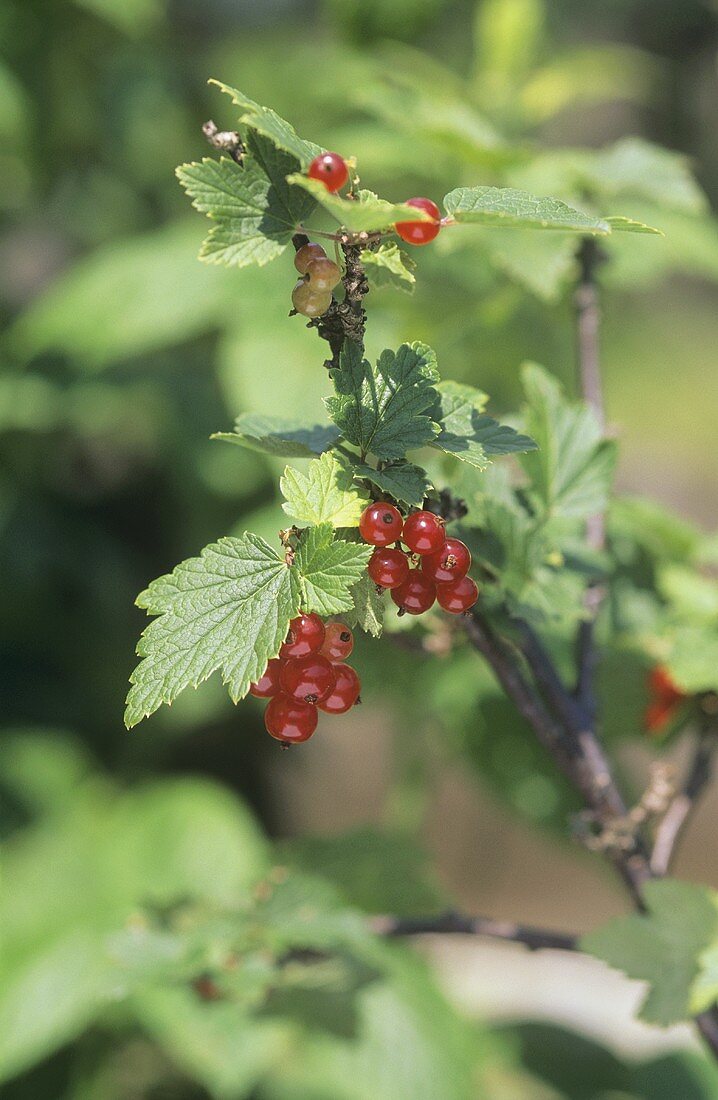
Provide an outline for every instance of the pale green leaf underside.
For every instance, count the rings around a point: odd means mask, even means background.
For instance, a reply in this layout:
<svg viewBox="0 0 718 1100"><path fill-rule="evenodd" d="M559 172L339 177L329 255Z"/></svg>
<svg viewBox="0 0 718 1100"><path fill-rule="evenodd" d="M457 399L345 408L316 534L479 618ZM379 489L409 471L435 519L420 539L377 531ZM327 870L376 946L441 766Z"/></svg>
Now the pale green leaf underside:
<svg viewBox="0 0 718 1100"><path fill-rule="evenodd" d="M337 396L325 399L331 417L346 438L365 454L370 452L383 459L401 459L409 449L420 447L432 441L438 430L428 413L435 400L434 383L438 381L435 353L422 343L403 344L396 352L385 350L374 368L363 358L360 347L347 341L343 346L339 369L331 373Z"/></svg>
<svg viewBox="0 0 718 1100"><path fill-rule="evenodd" d="M360 258L368 277L371 285L377 288L390 287L412 293L416 282L413 272L416 265L394 242L382 244L377 250L363 250Z"/></svg>
<svg viewBox="0 0 718 1100"><path fill-rule="evenodd" d="M399 502L411 507L420 506L432 486L424 470L420 467L411 463L397 463L378 470L363 464L354 467L354 476L369 481L382 492L390 495Z"/></svg>
<svg viewBox="0 0 718 1100"><path fill-rule="evenodd" d="M440 433L433 441L433 446L479 469L486 469L491 456L533 450L536 446L533 440L500 423L482 412L488 399L485 394L471 386L447 380L437 385L438 401L431 414L440 426Z"/></svg>
<svg viewBox="0 0 718 1100"><path fill-rule="evenodd" d="M234 432L214 433L211 438L229 442L261 453L284 458L306 458L321 454L331 448L340 438L339 430L333 425L315 425L307 426L297 421L256 414L243 414L236 419Z"/></svg>
<svg viewBox="0 0 718 1100"><path fill-rule="evenodd" d="M305 473L287 465L280 481L280 489L285 498L283 510L296 521L311 525L329 523L333 528L341 527L346 528L358 526L360 517L370 498L367 491L354 484L352 471L331 453L327 452L310 463Z"/></svg>
<svg viewBox="0 0 718 1100"><path fill-rule="evenodd" d="M472 188L464 187L453 190L443 200L448 214L458 222L513 228L526 228L569 231L586 234L605 235L611 231L607 222L577 210L557 199L540 197L516 189L484 186Z"/></svg>
<svg viewBox="0 0 718 1100"><path fill-rule="evenodd" d="M624 216L609 216L604 219L615 233L617 231L665 236L664 232L660 229L651 226L643 222Z"/></svg>
<svg viewBox="0 0 718 1100"><path fill-rule="evenodd" d="M312 179L299 173L295 173L287 176L287 182L303 189L315 199L317 203L347 229L353 232L368 232L388 229L398 221L431 221L431 217L423 211L405 204L394 204L374 196L367 195L361 201L346 199L329 191L321 181Z"/></svg>
<svg viewBox="0 0 718 1100"><path fill-rule="evenodd" d="M288 153L297 159L302 167L306 167L316 155L322 151L321 147L299 137L293 127L271 109L258 104L238 90L212 78L208 83L213 84L230 97L235 104L241 108L239 121L269 139L279 149Z"/></svg>
<svg viewBox="0 0 718 1100"><path fill-rule="evenodd" d="M270 658L276 656L285 637L289 621L300 609L300 587L296 575L264 540L248 532L240 538L225 538L205 548L199 557L186 560L171 573L156 580L138 597L137 604L158 617L144 631L136 650L143 659L132 674L125 719L128 728L154 712L163 703L171 703L184 688L198 685L219 669L234 702L246 695L250 683L260 676Z"/></svg>
<svg viewBox="0 0 718 1100"><path fill-rule="evenodd" d="M351 591L353 607L344 613L344 618L350 626L359 628L374 637L382 636L385 606L383 593L378 591L368 574L364 572Z"/></svg>
<svg viewBox="0 0 718 1100"><path fill-rule="evenodd" d="M307 612L315 612L321 615L333 615L351 610L354 605L351 590L365 570L373 548L363 543L353 543L335 539L333 529L329 523L307 529L303 535L296 553L294 563L301 577L302 593L302 609Z"/></svg>

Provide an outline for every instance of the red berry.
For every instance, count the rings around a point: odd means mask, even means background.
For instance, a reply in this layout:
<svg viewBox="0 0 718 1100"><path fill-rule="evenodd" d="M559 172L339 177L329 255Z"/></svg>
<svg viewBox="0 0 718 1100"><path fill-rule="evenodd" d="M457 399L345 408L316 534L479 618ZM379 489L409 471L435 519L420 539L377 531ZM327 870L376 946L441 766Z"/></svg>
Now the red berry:
<svg viewBox="0 0 718 1100"><path fill-rule="evenodd" d="M316 729L318 718L316 707L296 700L281 694L271 699L265 711L264 719L266 729L273 738L285 743L300 743L309 739Z"/></svg>
<svg viewBox="0 0 718 1100"><path fill-rule="evenodd" d="M436 598L437 589L433 581L418 570L412 570L407 581L391 590L391 598L399 608L408 613L414 615L422 614L432 606Z"/></svg>
<svg viewBox="0 0 718 1100"><path fill-rule="evenodd" d="M295 268L303 275L307 273L307 268L312 261L319 259L326 258L326 254L325 250L319 243L313 242L309 242L297 250L294 259Z"/></svg>
<svg viewBox="0 0 718 1100"><path fill-rule="evenodd" d="M340 622L332 622L325 625L325 640L319 652L323 656L332 663L339 663L345 661L350 655L353 649L354 643L352 631L344 624Z"/></svg>
<svg viewBox="0 0 718 1100"><path fill-rule="evenodd" d="M424 211L432 217L433 221L413 221L397 222L394 228L397 234L408 243L416 245L423 245L428 243L436 237L440 230L441 215L438 206L430 199L418 197L407 200L406 204Z"/></svg>
<svg viewBox="0 0 718 1100"><path fill-rule="evenodd" d="M387 503L377 502L369 505L362 514L359 525L359 529L363 539L370 544L383 547L397 541L401 536L403 523L402 516L396 507Z"/></svg>
<svg viewBox="0 0 718 1100"><path fill-rule="evenodd" d="M658 733L667 725L675 712L675 707L669 704L662 702L654 702L647 707L645 712L644 719L645 726L648 731L652 733Z"/></svg>
<svg viewBox="0 0 718 1100"><path fill-rule="evenodd" d="M343 714L353 707L357 702L360 691L360 680L354 669L345 664L337 664L335 668L336 680L335 687L330 693L318 706L322 711L332 714Z"/></svg>
<svg viewBox="0 0 718 1100"><path fill-rule="evenodd" d="M466 611L474 605L478 598L478 587L470 577L466 576L447 584L438 584L437 589L437 600L440 606L446 611L453 614L460 614Z"/></svg>
<svg viewBox="0 0 718 1100"><path fill-rule="evenodd" d="M282 691L288 696L307 703L315 704L325 698L333 688L335 680L333 667L327 659L319 654L311 654L305 657L289 660L283 664L280 674L280 683Z"/></svg>
<svg viewBox="0 0 718 1100"><path fill-rule="evenodd" d="M446 536L443 522L439 517L428 511L419 511L408 516L404 522L402 539L412 552L421 555L434 554L442 550L446 540Z"/></svg>
<svg viewBox="0 0 718 1100"><path fill-rule="evenodd" d="M458 580L467 574L471 564L471 555L469 549L462 541L452 537L447 537L444 545L438 553L423 556L421 563L421 569L436 583L448 583Z"/></svg>
<svg viewBox="0 0 718 1100"><path fill-rule="evenodd" d="M392 589L402 584L408 579L410 570L408 557L403 551L386 547L378 547L372 555L367 568L370 577L379 587Z"/></svg>
<svg viewBox="0 0 718 1100"><path fill-rule="evenodd" d="M281 665L280 659L271 659L268 664L265 670L256 683L250 685L249 691L251 695L260 698L269 698L275 695L280 691L279 680L279 676Z"/></svg>
<svg viewBox="0 0 718 1100"><path fill-rule="evenodd" d="M663 666L656 666L651 671L649 678L649 690L656 700L666 704L675 704L684 699L685 695L676 685L667 669Z"/></svg>
<svg viewBox="0 0 718 1100"><path fill-rule="evenodd" d="M279 656L283 659L304 657L319 650L324 642L325 634L324 623L318 615L313 614L301 614L290 622L287 637L280 650Z"/></svg>
<svg viewBox="0 0 718 1100"><path fill-rule="evenodd" d="M309 166L307 174L310 178L322 181L330 192L336 192L346 185L349 177L349 171L345 161L340 154L333 152L326 152L315 157Z"/></svg>

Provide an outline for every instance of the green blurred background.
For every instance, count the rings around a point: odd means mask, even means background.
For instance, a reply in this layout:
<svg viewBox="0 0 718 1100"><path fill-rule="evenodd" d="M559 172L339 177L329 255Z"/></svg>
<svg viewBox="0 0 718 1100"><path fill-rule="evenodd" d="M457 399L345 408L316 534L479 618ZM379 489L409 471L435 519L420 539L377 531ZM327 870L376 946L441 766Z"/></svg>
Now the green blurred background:
<svg viewBox="0 0 718 1100"><path fill-rule="evenodd" d="M176 788L178 826L189 833L210 807L240 798L274 839L378 825L429 849L438 882L464 905L497 916L582 929L623 907L613 882L559 835L571 796L556 782L472 653L428 666L381 642L356 647L365 684L363 712L294 753L279 754L262 730L260 710L251 701L236 709L213 680L128 735L120 719L142 615L132 603L145 584L220 535L247 528L274 538L282 517L276 494L279 463L208 439L244 411L316 414L326 381L317 337L287 315L293 273L287 256L265 269L223 271L195 261L204 226L190 211L173 175L176 164L208 153L199 128L207 118L231 128L232 108L205 80L215 75L288 116L302 135L357 157L363 183L391 199L444 192L461 183L514 183L552 194L550 158L533 162L536 150L606 146L629 134L665 145L690 157L707 200L691 186L668 208L627 189L617 210L664 227L667 238L621 242L604 271L604 345L608 418L623 442L619 487L653 496L706 528L715 522L718 311L718 229L707 211L718 199L717 7L708 0L557 0L543 7L538 0L261 0L0 0L0 312L0 532L2 703L2 829L9 849L6 885L19 925L58 903L48 868L84 838L72 889L91 902L93 860L105 861L103 814L74 822L77 801L187 774L208 778L211 786ZM485 238L479 233L420 252L416 294L377 290L368 301L371 349L423 338L436 349L443 376L470 380L491 394L494 412L512 412L520 401L518 366L527 357L543 363L573 387L570 241L533 257L528 236ZM47 1029L14 1022L6 1089L11 1100L226 1096L338 1096L338 1092L217 1084L216 1074L118 1012L72 1016L79 967L41 962L54 920L30 933L0 1001L0 1021L16 1018L18 990L34 990L29 1021L62 992L71 1006ZM663 1038L627 1024L635 991L597 966L576 970L479 945L428 946L439 982L466 1014L482 1019L539 1017L574 1025L626 1056L686 1045L681 1030ZM678 871L718 886L718 855L706 843L718 809L715 799L702 809ZM508 1029L504 1059L535 1073L548 1038ZM491 1097L599 1096L547 1072L546 1092L495 1084ZM626 771L641 777L647 754L631 745L622 750ZM63 910L69 936L83 927L83 904ZM557 1064L579 1042L556 1031ZM58 853L35 849L43 834L64 837ZM580 1049L576 1062L589 1065L599 1049Z"/></svg>

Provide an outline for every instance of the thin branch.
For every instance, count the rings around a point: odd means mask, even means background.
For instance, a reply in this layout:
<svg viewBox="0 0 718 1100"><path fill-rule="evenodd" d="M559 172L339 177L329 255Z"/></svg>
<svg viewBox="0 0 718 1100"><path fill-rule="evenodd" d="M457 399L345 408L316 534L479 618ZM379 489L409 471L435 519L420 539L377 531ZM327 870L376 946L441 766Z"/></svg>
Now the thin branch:
<svg viewBox="0 0 718 1100"><path fill-rule="evenodd" d="M455 934L480 936L522 944L532 951L546 949L576 951L578 938L574 935L551 931L481 916L467 916L452 911L439 916L404 918L386 915L370 918L370 928L375 934L391 937L398 937L428 934Z"/></svg>
<svg viewBox="0 0 718 1100"><path fill-rule="evenodd" d="M690 764L683 787L671 802L657 829L651 859L651 871L658 876L667 874L683 831L697 802L713 775L716 748L718 744L715 733L711 730L704 730L697 737Z"/></svg>

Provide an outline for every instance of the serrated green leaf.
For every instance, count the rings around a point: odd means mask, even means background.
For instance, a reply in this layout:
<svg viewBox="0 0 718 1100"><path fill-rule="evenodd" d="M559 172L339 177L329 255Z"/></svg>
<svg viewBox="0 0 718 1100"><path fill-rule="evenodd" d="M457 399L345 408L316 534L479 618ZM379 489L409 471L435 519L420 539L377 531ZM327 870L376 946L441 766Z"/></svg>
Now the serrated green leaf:
<svg viewBox="0 0 718 1100"><path fill-rule="evenodd" d="M616 457L615 444L602 439L601 428L592 411L585 404L566 401L558 382L536 364L526 364L521 372L528 403L526 427L538 445L538 450L522 457L520 461L532 483L532 489L545 513L580 518L600 512L605 507L610 489Z"/></svg>
<svg viewBox="0 0 718 1100"><path fill-rule="evenodd" d="M215 432L210 438L235 444L251 450L278 457L291 458L307 458L322 454L327 451L342 437L334 425L316 425L307 426L297 421L257 414L242 414L236 419L234 432Z"/></svg>
<svg viewBox="0 0 718 1100"><path fill-rule="evenodd" d="M413 272L417 265L393 242L382 243L378 249L372 250L366 249L362 251L360 258L371 285L377 288L390 287L412 293L416 282Z"/></svg>
<svg viewBox="0 0 718 1100"><path fill-rule="evenodd" d="M706 988L700 981L701 957L715 942L718 931L718 903L716 894L707 888L666 879L646 883L644 894L648 913L615 919L603 927L581 938L581 949L624 971L629 977L649 982L649 991L640 1011L641 1019L664 1026L686 1019L699 1007L705 1007ZM694 988L698 993L701 1005L694 1003ZM718 990L712 989L712 999Z"/></svg>
<svg viewBox="0 0 718 1100"><path fill-rule="evenodd" d="M604 219L610 226L613 232L617 231L665 236L664 232L660 229L651 226L643 222L624 216L609 216Z"/></svg>
<svg viewBox="0 0 718 1100"><path fill-rule="evenodd" d="M337 396L325 399L329 414L347 439L360 448L362 454L372 453L383 459L399 459L404 457L407 450L425 445L433 439L438 429L427 412L436 400L433 386L438 380L435 353L422 343L403 344L396 352L384 350L375 369L363 358L361 347L346 340L342 349L339 368L331 373Z"/></svg>
<svg viewBox="0 0 718 1100"><path fill-rule="evenodd" d="M154 581L137 599L138 605L157 617L145 630L136 649L142 660L131 676L132 687L128 695L125 720L129 729L164 703L170 703L188 686L196 687L219 668L235 703L247 693L250 683L260 676L270 658L275 657L286 635L288 623L300 610L300 586L295 571L262 539L248 532L242 538L225 538L206 547L201 554L178 565L173 572Z"/></svg>
<svg viewBox="0 0 718 1100"><path fill-rule="evenodd" d="M488 398L482 392L468 385L451 381L437 384L438 401L432 412L432 416L440 425L440 434L431 442L433 446L479 469L485 469L490 460L489 456L534 450L536 445L532 439L482 413Z"/></svg>
<svg viewBox="0 0 718 1100"><path fill-rule="evenodd" d="M314 200L346 229L352 232L369 232L389 229L398 221L432 221L431 216L420 209L402 204L394 204L379 198L369 192L363 193L359 200L347 199L328 191L324 183L298 173L287 175L287 182L306 191Z"/></svg>
<svg viewBox="0 0 718 1100"><path fill-rule="evenodd" d="M216 160L209 158L180 166L176 171L179 181L193 200L193 205L215 222L200 251L200 258L210 262L242 267L252 263L264 265L283 251L297 227L311 214L315 203L299 189L291 187L286 183L286 176L297 164L297 160L275 147L271 141L259 135L249 135L249 153L242 167L226 156Z"/></svg>
<svg viewBox="0 0 718 1100"><path fill-rule="evenodd" d="M419 466L409 463L398 463L386 466L379 470L363 464L354 467L354 476L369 481L382 492L390 495L399 502L411 507L421 505L432 486L424 470Z"/></svg>
<svg viewBox="0 0 718 1100"><path fill-rule="evenodd" d="M445 196L444 205L448 213L456 222L515 228L570 231L584 234L603 235L610 233L610 228L605 221L579 211L556 199L535 196L517 189L484 186L472 188L464 187L455 189Z"/></svg>
<svg viewBox="0 0 718 1100"><path fill-rule="evenodd" d="M341 462L331 452L327 452L310 463L305 474L287 465L280 481L280 488L286 500L282 507L285 512L295 520L312 525L328 523L333 527L357 527L363 511L370 499L368 492L353 484L354 477L351 469Z"/></svg>
<svg viewBox="0 0 718 1100"><path fill-rule="evenodd" d="M301 579L302 595L301 607L307 612L315 612L321 615L331 615L350 611L354 605L351 591L365 570L373 547L360 543L353 543L335 539L331 524L325 523L304 531L294 559L294 570Z"/></svg>
<svg viewBox="0 0 718 1100"><path fill-rule="evenodd" d="M209 82L231 97L232 101L242 109L239 121L270 140L278 150L282 150L298 160L302 167L306 167L316 155L322 152L321 147L299 137L293 127L270 108L258 104L240 91L212 78Z"/></svg>
<svg viewBox="0 0 718 1100"><path fill-rule="evenodd" d="M383 627L385 606L383 592L377 591L377 587L366 572L351 589L353 606L343 614L349 626L357 627L374 637L380 637L383 631Z"/></svg>
<svg viewBox="0 0 718 1100"><path fill-rule="evenodd" d="M708 209L708 201L693 176L688 159L683 155L650 143L639 137L626 137L610 147L595 154L590 163L588 186L606 196L625 194L635 195L668 208L695 214L705 213Z"/></svg>

